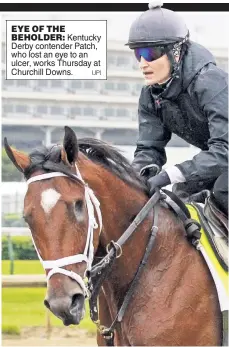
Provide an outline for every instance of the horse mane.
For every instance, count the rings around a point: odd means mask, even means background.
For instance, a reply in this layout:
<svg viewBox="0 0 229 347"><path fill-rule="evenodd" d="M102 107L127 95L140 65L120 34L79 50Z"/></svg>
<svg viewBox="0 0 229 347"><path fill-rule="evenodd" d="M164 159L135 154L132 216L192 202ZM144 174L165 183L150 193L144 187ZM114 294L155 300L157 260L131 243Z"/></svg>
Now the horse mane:
<svg viewBox="0 0 229 347"><path fill-rule="evenodd" d="M83 138L78 140L79 150L90 160L104 167L132 187L139 189L146 193L148 192L147 187L144 181L132 167L129 162L120 152L120 151L104 142L93 138ZM73 176L69 169L61 160L61 144L47 147L43 146L32 151L29 155L31 162L30 166L25 170L24 175L27 180L33 172L39 169L44 170L47 172L59 171L68 175L69 176Z"/></svg>
<svg viewBox="0 0 229 347"><path fill-rule="evenodd" d="M80 151L84 154L91 160L101 165L107 169L122 180L128 184L134 187L142 190L147 193L147 188L145 182L133 168L130 164L128 160L122 155L120 150L118 150L112 146L100 140L92 138L81 138L83 139L78 139L78 143Z"/></svg>

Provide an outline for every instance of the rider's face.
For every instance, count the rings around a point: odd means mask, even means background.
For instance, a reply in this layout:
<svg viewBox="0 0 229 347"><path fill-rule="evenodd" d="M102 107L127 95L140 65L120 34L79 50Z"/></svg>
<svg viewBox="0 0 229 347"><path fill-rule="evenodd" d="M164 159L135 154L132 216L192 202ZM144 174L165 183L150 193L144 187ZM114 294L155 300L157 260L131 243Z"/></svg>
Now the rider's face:
<svg viewBox="0 0 229 347"><path fill-rule="evenodd" d="M156 60L149 62L145 60L141 55L141 58L139 64L139 66L143 74L145 81L147 85L152 85L158 83L163 83L167 81L170 77L170 63L168 58L166 54L164 54L164 55Z"/></svg>

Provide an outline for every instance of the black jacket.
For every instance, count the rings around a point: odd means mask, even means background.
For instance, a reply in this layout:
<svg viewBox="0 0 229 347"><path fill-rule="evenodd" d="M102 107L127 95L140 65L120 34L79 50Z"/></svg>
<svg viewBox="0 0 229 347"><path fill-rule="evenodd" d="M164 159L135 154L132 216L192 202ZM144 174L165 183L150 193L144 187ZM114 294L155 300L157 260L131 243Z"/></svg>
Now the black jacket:
<svg viewBox="0 0 229 347"><path fill-rule="evenodd" d="M228 164L228 74L215 65L215 61L211 53L201 45L191 42L189 47L182 60L178 79L173 79L168 85L166 89L162 91L154 86L143 86L139 101L139 135L133 163L133 167L139 171L145 166L153 163L162 167L166 162L165 146L171 138L171 134L174 133L194 146L199 147L202 151L192 159L176 165L183 174L187 182L195 183L201 180L204 185L214 181L223 172L227 170Z"/></svg>

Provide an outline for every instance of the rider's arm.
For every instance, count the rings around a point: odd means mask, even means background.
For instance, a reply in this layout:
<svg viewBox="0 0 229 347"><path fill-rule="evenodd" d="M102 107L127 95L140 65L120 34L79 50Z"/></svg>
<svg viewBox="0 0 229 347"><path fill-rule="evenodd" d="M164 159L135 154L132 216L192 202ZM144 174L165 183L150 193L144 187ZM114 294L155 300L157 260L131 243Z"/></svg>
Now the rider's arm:
<svg viewBox="0 0 229 347"><path fill-rule="evenodd" d="M196 80L193 90L194 95L197 99L200 107L207 117L208 121L210 136L208 143L209 150L203 150L191 159L175 166L182 172L187 181L195 181L210 182L219 177L222 172L228 170L228 81L227 83L228 76L224 71L212 64L207 65L209 66L204 67Z"/></svg>
<svg viewBox="0 0 229 347"><path fill-rule="evenodd" d="M168 142L171 138L171 133L162 123L159 117L156 113L154 102L153 98L151 97L149 87L145 86L142 89L139 101L138 115L139 117L139 136L137 142L137 147L134 156L134 160L132 164L135 169L140 172L143 168L156 164L160 170L166 162L167 158L166 159L165 147Z"/></svg>

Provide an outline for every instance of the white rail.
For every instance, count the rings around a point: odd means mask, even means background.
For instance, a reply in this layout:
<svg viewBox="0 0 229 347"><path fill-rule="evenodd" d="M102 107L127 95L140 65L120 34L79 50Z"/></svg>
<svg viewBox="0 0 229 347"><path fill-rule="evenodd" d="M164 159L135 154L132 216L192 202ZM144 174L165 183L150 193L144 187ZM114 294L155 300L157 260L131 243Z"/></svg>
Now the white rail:
<svg viewBox="0 0 229 347"><path fill-rule="evenodd" d="M30 229L26 227L2 227L1 229L2 231L2 235L19 236L30 236L31 234Z"/></svg>
<svg viewBox="0 0 229 347"><path fill-rule="evenodd" d="M35 275L2 275L2 287L5 288L13 287L15 288L19 288L32 287L30 288L39 287L46 287L46 278L45 274L41 275L37 275L39 274Z"/></svg>

